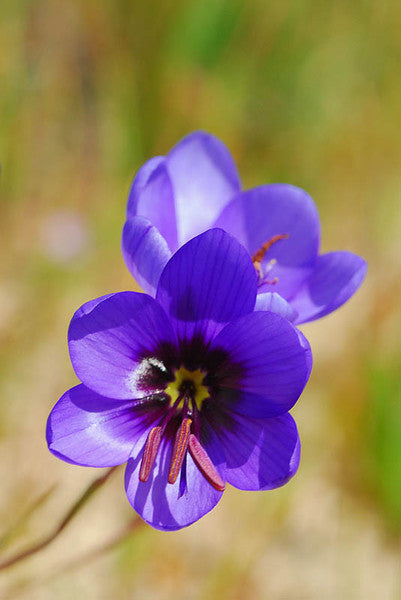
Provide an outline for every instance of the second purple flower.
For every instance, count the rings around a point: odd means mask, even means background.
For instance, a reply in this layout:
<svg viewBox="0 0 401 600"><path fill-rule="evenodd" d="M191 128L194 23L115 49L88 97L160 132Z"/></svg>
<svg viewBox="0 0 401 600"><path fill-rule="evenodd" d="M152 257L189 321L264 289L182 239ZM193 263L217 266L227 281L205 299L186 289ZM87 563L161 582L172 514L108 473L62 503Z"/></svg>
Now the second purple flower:
<svg viewBox="0 0 401 600"><path fill-rule="evenodd" d="M350 252L340 251L319 254L320 240L320 225L318 211L311 197L303 189L287 184L263 185L243 191L234 161L228 150L218 138L205 132L198 131L186 136L165 156L157 156L146 162L135 176L128 199L127 216L122 238L123 255L129 269L144 290L153 295L162 270L173 253L192 237L212 227L219 227L236 237L250 253L258 275L258 295L257 310L273 310L298 324L317 319L337 309L353 295L362 282L366 272L366 263L362 258Z"/></svg>

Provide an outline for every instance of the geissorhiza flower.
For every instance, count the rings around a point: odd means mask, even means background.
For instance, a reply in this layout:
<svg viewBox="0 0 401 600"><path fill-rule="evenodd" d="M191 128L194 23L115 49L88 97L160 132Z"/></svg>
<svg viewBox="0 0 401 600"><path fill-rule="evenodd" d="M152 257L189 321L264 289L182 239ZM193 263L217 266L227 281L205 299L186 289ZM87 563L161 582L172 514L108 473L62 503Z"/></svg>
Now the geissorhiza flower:
<svg viewBox="0 0 401 600"><path fill-rule="evenodd" d="M161 273L154 298L146 294L127 291L104 296L83 305L73 316L69 329L69 349L74 370L82 383L66 392L52 409L47 426L47 440L52 454L76 465L103 467L126 463L125 488L130 503L146 522L158 529L175 530L193 523L217 505L227 483L244 490L268 490L285 484L297 471L300 455L300 443L295 423L289 412L299 397L310 375L312 360L309 344L301 332L283 316L267 311L254 311L258 282L258 276L249 254L237 240L218 228L201 234L185 244L170 258Z"/></svg>
<svg viewBox="0 0 401 600"><path fill-rule="evenodd" d="M362 258L350 252L340 251L319 254L320 240L320 225L318 211L312 198L303 189L287 184L264 185L243 191L235 164L228 150L220 140L212 135L199 131L186 136L167 155L151 158L139 170L134 179L128 199L127 216L122 238L122 248L125 261L132 274L146 292L154 295L161 272L172 254L183 244L196 235L212 227L219 227L235 236L249 252L258 274L258 301L255 308L274 310L298 324L317 319L337 309L352 296L361 284L366 273L366 263Z"/></svg>

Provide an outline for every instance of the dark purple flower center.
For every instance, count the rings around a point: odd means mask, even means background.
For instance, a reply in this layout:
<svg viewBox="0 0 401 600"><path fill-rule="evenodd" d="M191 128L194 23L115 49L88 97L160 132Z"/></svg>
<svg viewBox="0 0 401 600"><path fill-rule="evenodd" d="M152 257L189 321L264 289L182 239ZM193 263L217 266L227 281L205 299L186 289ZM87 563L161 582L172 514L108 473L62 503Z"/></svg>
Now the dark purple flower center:
<svg viewBox="0 0 401 600"><path fill-rule="evenodd" d="M158 424L149 431L144 448L139 475L139 480L146 483L153 468L161 442L163 437L174 438L167 483L175 484L188 451L198 468L210 484L219 491L223 491L225 485L201 442L202 418L201 414L204 407L212 403L223 383L232 386L238 379L241 370L230 361L226 352L218 350L209 350L203 340L194 339L181 345L179 352L167 345L160 347L152 356L144 357L138 372L137 385L148 392L152 399L156 397L166 406Z"/></svg>

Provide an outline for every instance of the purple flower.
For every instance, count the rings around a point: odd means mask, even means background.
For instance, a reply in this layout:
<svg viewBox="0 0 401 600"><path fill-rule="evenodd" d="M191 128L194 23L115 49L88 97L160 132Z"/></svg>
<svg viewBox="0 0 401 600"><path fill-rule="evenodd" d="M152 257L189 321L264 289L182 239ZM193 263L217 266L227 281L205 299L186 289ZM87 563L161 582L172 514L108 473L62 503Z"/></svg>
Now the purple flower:
<svg viewBox="0 0 401 600"><path fill-rule="evenodd" d="M248 253L233 237L217 228L194 238L175 253L161 273L155 297L130 291L107 295L84 304L74 315L69 328L69 350L75 372L82 383L66 392L54 407L48 419L47 438L50 450L58 457L73 464L102 467L126 463L125 487L129 501L144 520L158 529L173 530L189 525L212 509L220 499L226 482L243 490L267 490L283 485L298 470L300 443L295 423L288 412L298 399L309 377L312 361L309 345L303 335L286 319L272 312L254 312L257 287L257 275Z"/></svg>
<svg viewBox="0 0 401 600"><path fill-rule="evenodd" d="M215 136L202 132L195 132L184 138L165 156L154 157L144 164L135 177L129 194L126 223L123 230L122 245L124 258L131 273L146 292L154 295L161 272L172 254L183 244L196 235L212 227L219 227L235 236L245 247L253 259L258 275L258 309L267 309L275 311L298 324L319 318L335 310L350 298L361 284L366 272L366 262L360 257L345 250L319 255L320 227L317 209L311 197L302 189L286 184L264 185L242 192L238 173L229 151Z"/></svg>

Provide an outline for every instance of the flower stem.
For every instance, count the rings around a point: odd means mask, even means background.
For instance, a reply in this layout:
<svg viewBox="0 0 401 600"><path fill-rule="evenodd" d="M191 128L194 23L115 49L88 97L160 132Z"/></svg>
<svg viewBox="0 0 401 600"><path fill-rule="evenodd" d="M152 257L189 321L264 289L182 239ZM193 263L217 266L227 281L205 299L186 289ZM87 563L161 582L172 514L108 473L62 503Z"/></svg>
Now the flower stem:
<svg viewBox="0 0 401 600"><path fill-rule="evenodd" d="M57 484L53 484L50 488L37 497L24 513L24 514L17 519L0 537L0 552L2 552L23 530L27 522L37 510L43 506L54 492L56 490Z"/></svg>
<svg viewBox="0 0 401 600"><path fill-rule="evenodd" d="M31 546L0 563L0 570L6 569L23 560L37 553L45 548L57 538L93 495L109 478L118 467L112 467L106 471L106 473L94 480L84 491L81 495L71 507L60 522L50 534Z"/></svg>

